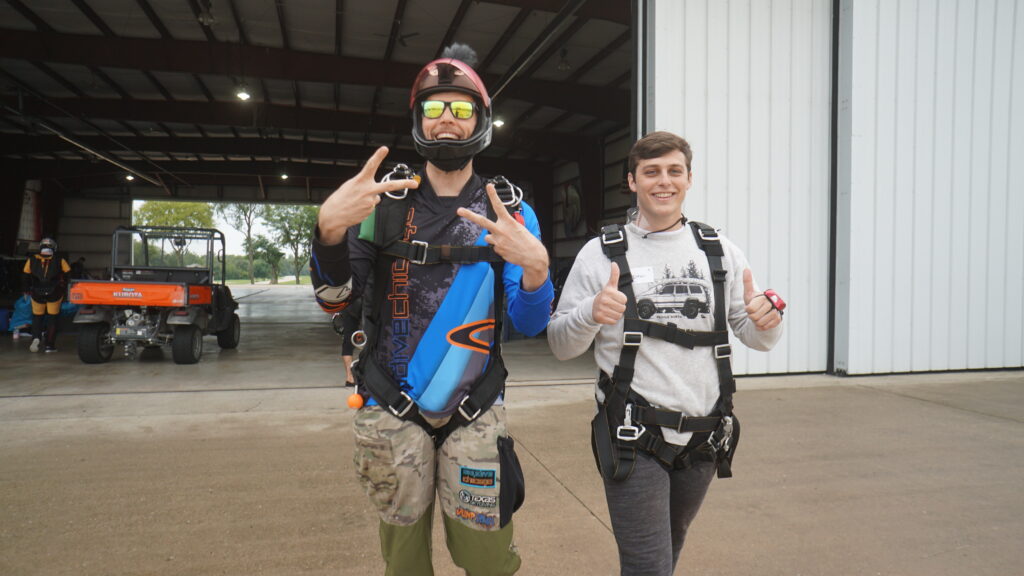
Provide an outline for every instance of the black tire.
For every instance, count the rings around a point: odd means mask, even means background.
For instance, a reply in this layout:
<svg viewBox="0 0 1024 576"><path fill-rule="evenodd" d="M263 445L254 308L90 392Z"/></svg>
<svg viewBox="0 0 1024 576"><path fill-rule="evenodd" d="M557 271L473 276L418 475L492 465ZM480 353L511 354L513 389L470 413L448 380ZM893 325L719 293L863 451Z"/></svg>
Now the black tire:
<svg viewBox="0 0 1024 576"><path fill-rule="evenodd" d="M94 364L105 363L111 359L115 344L109 339L110 325L104 322L81 324L78 331L77 342L78 354L83 363Z"/></svg>
<svg viewBox="0 0 1024 576"><path fill-rule="evenodd" d="M653 316L657 311L655 305L649 300L640 300L637 305L637 312L639 316L643 319L647 319Z"/></svg>
<svg viewBox="0 0 1024 576"><path fill-rule="evenodd" d="M682 310L682 314L686 317L690 319L696 318L699 312L699 303L691 301L685 304Z"/></svg>
<svg viewBox="0 0 1024 576"><path fill-rule="evenodd" d="M217 338L218 344L221 349L233 349L238 346L240 338L240 320L237 314L233 314L229 322L227 327L217 333Z"/></svg>
<svg viewBox="0 0 1024 576"><path fill-rule="evenodd" d="M203 342L203 335L198 326L192 325L180 325L175 327L172 343L172 356L175 363L180 364L194 364L198 362L202 354Z"/></svg>

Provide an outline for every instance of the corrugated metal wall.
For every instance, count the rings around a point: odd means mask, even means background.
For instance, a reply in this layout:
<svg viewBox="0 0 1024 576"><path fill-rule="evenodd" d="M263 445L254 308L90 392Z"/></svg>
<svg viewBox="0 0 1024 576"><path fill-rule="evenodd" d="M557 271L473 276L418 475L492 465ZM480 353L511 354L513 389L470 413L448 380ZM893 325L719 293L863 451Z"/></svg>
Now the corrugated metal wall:
<svg viewBox="0 0 1024 576"><path fill-rule="evenodd" d="M646 85L639 87L646 118L643 133L663 129L685 136L694 150L694 184L683 207L688 216L720 228L745 251L761 288L777 288L793 304L787 311L785 337L770 355L735 346L734 368L741 374L825 371L828 352L828 317L830 154L831 4L830 0L650 0L644 4L647 11L643 29Z"/></svg>
<svg viewBox="0 0 1024 576"><path fill-rule="evenodd" d="M59 233L57 237L59 248L67 254L69 264L81 257L85 257L84 268L97 279L109 279L110 275L112 235L117 226L131 226L132 203L128 200L112 200L65 198L58 227Z"/></svg>
<svg viewBox="0 0 1024 576"><path fill-rule="evenodd" d="M836 369L853 374L1024 366L1024 177L1018 167L1024 154L1024 8L1015 0L932 0L904 1L853 0L842 2L840 43L839 199Z"/></svg>

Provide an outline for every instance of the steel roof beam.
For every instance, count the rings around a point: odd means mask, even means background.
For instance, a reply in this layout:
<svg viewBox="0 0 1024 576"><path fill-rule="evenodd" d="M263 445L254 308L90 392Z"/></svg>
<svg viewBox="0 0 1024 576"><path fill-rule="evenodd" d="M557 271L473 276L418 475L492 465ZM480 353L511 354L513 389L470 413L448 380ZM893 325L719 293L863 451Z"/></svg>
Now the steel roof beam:
<svg viewBox="0 0 1024 576"><path fill-rule="evenodd" d="M413 64L218 42L107 37L7 30L0 37L0 57L130 69L223 75L233 77L242 76L288 80L407 88L422 66ZM629 91L530 79L519 79L504 90L504 96L577 112L617 122L628 123ZM484 74L484 81L489 85L497 85L497 76Z"/></svg>

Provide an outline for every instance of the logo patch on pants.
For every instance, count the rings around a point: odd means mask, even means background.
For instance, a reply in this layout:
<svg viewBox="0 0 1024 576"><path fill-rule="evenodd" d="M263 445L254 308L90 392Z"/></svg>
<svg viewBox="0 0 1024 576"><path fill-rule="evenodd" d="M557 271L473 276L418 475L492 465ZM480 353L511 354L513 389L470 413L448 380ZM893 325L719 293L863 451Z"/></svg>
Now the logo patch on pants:
<svg viewBox="0 0 1024 576"><path fill-rule="evenodd" d="M496 470L484 470L465 467L460 467L460 480L463 485L480 488L493 488L496 484Z"/></svg>
<svg viewBox="0 0 1024 576"><path fill-rule="evenodd" d="M471 493L466 490L459 490L459 497L462 502L469 505L492 508L496 506L497 500L496 496L483 496Z"/></svg>
<svg viewBox="0 0 1024 576"><path fill-rule="evenodd" d="M476 512L460 507L456 508L456 516L458 517L486 527L492 527L496 524L496 520L495 516Z"/></svg>

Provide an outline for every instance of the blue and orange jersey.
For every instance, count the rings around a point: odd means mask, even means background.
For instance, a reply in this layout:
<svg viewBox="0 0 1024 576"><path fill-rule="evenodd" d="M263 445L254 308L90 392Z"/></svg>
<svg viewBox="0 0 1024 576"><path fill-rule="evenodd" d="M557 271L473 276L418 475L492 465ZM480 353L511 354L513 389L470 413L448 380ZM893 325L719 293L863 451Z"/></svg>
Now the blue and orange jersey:
<svg viewBox="0 0 1024 576"><path fill-rule="evenodd" d="M489 364L491 348L500 335L495 334L494 269L488 262L452 264L417 265L403 259L393 260L385 286L374 286L380 322L376 336L375 360L417 403L425 415L435 417L451 414ZM458 197L438 198L425 177L413 194L405 224L404 238L436 245L484 245L487 231L455 214L460 205L486 216L489 203L482 178L474 174ZM337 311L362 294L373 274L378 249L372 244L358 238L358 227L350 229L345 242L337 246L324 246L314 240L311 274L319 303L327 312ZM554 292L550 280L532 293L521 289L522 268L506 263L501 269L508 316L515 328L530 337L545 329ZM524 202L521 206L521 222L539 239L539 225L533 209Z"/></svg>

